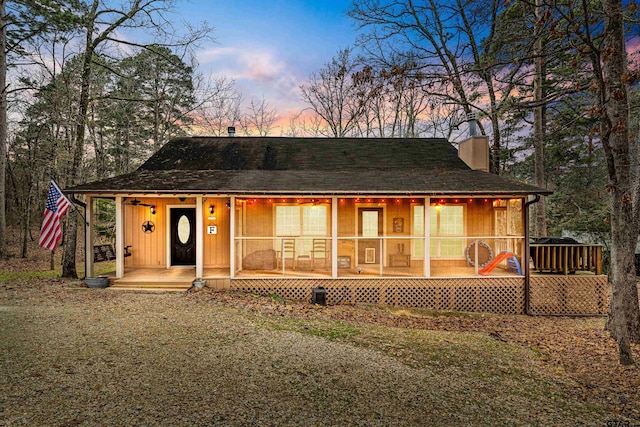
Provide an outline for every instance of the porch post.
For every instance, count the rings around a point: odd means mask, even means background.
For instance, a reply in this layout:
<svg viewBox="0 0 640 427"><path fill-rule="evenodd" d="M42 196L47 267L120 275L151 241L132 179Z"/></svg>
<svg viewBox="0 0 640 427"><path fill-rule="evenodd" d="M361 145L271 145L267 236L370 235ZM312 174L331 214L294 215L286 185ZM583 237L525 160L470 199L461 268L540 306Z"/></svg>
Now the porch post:
<svg viewBox="0 0 640 427"><path fill-rule="evenodd" d="M195 272L196 278L202 278L204 273L203 268L203 241L204 243L203 234L203 197L203 195L196 196L196 270Z"/></svg>
<svg viewBox="0 0 640 427"><path fill-rule="evenodd" d="M338 197L332 197L331 212L331 267L331 274L334 279L338 277L338 213Z"/></svg>
<svg viewBox="0 0 640 427"><path fill-rule="evenodd" d="M115 196L116 218L116 232L115 241L116 263L116 278L122 278L124 275L124 238L123 209L122 196Z"/></svg>
<svg viewBox="0 0 640 427"><path fill-rule="evenodd" d="M426 197L424 200L424 248L423 253L424 251L423 273L425 277L430 277L430 220L430 197Z"/></svg>
<svg viewBox="0 0 640 427"><path fill-rule="evenodd" d="M530 234L529 230L530 224L530 217L529 206L538 201L539 195L533 201L522 199L523 208L524 236L524 253L522 259L522 266L524 274L524 314L530 314L530 261L530 249L529 242Z"/></svg>
<svg viewBox="0 0 640 427"><path fill-rule="evenodd" d="M230 208L229 219L230 217L229 225L230 247L229 259L230 269L230 278L233 279L235 270L235 197L231 195L230 200Z"/></svg>
<svg viewBox="0 0 640 427"><path fill-rule="evenodd" d="M94 277L93 250L94 240L92 231L93 225L93 199L91 196L87 196L85 201L86 205L85 216L86 214L85 231L85 277Z"/></svg>

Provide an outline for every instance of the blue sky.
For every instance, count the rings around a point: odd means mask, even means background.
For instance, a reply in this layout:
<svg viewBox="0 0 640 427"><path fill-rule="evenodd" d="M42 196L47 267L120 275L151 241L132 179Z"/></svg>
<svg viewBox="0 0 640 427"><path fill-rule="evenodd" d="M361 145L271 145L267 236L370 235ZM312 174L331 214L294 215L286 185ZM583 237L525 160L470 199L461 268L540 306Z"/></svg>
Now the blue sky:
<svg viewBox="0 0 640 427"><path fill-rule="evenodd" d="M271 106L276 107L281 115L303 108L297 87L313 72L318 70L334 56L338 50L354 44L356 37L355 27L346 14L350 0L310 1L277 0L273 1L241 0L214 1L210 0L191 0L179 3L181 19L194 23L205 21L215 28L215 43L206 43L197 54L201 72L227 76L234 79L238 88L242 91L247 103L252 96L259 100L264 96Z"/></svg>

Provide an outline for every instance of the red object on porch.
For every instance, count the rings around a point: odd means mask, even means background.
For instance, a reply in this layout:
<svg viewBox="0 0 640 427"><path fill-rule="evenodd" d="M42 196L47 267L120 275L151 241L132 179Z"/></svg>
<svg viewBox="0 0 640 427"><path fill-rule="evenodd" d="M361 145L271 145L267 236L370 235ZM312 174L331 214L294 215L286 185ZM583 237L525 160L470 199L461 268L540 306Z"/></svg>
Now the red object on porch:
<svg viewBox="0 0 640 427"><path fill-rule="evenodd" d="M511 252L506 252L504 251L499 253L496 257L492 259L490 263L477 272L481 275L489 275L491 271L497 267L500 263L506 259L513 259L518 274L521 274L521 270L515 254Z"/></svg>

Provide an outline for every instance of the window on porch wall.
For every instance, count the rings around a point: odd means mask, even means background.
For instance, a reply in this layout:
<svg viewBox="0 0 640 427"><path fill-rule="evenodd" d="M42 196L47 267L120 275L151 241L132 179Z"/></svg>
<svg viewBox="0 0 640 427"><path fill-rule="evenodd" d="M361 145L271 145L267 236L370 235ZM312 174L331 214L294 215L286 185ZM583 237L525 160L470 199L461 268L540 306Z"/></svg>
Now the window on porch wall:
<svg viewBox="0 0 640 427"><path fill-rule="evenodd" d="M312 241L311 237L326 237L328 234L328 209L326 205L313 205L309 206L291 205L278 205L275 207L276 229L276 236L281 237L300 237L303 239L296 240L296 252L302 254L309 254L312 250Z"/></svg>
<svg viewBox="0 0 640 427"><path fill-rule="evenodd" d="M411 207L413 210L412 217L412 236L424 236L424 205L415 205ZM412 239L412 256L415 258L424 258L424 239Z"/></svg>
<svg viewBox="0 0 640 427"><path fill-rule="evenodd" d="M463 237L465 235L464 218L464 205L445 205L441 206L430 206L430 236L431 234L430 246L431 258L459 258L463 257L465 246L465 241ZM453 236L461 236L459 239Z"/></svg>

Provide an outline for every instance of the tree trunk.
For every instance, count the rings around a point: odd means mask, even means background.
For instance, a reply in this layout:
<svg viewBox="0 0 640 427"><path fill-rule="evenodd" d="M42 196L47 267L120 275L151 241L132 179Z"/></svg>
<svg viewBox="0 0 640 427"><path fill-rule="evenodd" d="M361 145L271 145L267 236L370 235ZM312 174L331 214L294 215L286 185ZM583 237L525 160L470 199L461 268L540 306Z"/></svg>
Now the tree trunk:
<svg viewBox="0 0 640 427"><path fill-rule="evenodd" d="M23 238L21 254L21 258L27 258L28 252L28 245L30 225L30 220L31 208L30 210L32 195L32 186L30 182L26 198L27 202L24 211L24 215L21 215L21 223L23 224L23 228L22 232L23 234Z"/></svg>
<svg viewBox="0 0 640 427"><path fill-rule="evenodd" d="M6 185L5 185L7 153L6 154L7 144L7 110L6 77L7 68L6 55L6 33L5 10L6 0L0 0L0 259L7 258L6 223Z"/></svg>
<svg viewBox="0 0 640 427"><path fill-rule="evenodd" d="M601 130L608 166L609 182L608 186L611 196L611 266L610 279L612 287L612 294L609 320L607 325L612 337L618 342L620 363L624 365L633 364L629 342L640 342L640 314L634 258L635 248L638 238L638 221L634 218L633 191L630 151L628 93L626 84L623 80L626 74L626 55L624 41L624 24L621 0L603 0L605 20L603 51L607 53L606 57L602 62L602 77L603 89L601 93Z"/></svg>
<svg viewBox="0 0 640 427"><path fill-rule="evenodd" d="M534 100L537 105L534 110L534 175L536 187L546 188L546 180L544 164L545 159L544 152L546 129L546 109L543 103L545 96L544 86L546 73L546 68L544 64L543 49L543 44L541 30L543 28L542 21L541 0L536 0L535 11L536 23L534 33ZM547 229L545 209L545 198L543 195L537 204L535 204L535 237L541 237L547 236Z"/></svg>
<svg viewBox="0 0 640 427"><path fill-rule="evenodd" d="M64 248L62 262L62 277L77 279L78 277L76 267L76 260L77 236L78 224L76 210L72 208L67 211L64 229Z"/></svg>
<svg viewBox="0 0 640 427"><path fill-rule="evenodd" d="M76 184L80 175L79 171L84 153L85 133L86 123L89 101L89 96L93 55L94 50L93 35L93 29L94 25L92 20L87 27L85 50L83 58L83 67L81 79L81 83L74 151L72 167L68 179L67 183L72 185ZM76 263L75 255L77 243L77 220L76 213L72 208L68 212L67 230L65 241L65 250L63 254L62 271L62 277L69 278L77 278ZM94 13L90 16L95 17L95 10L98 4L96 0L94 2Z"/></svg>

